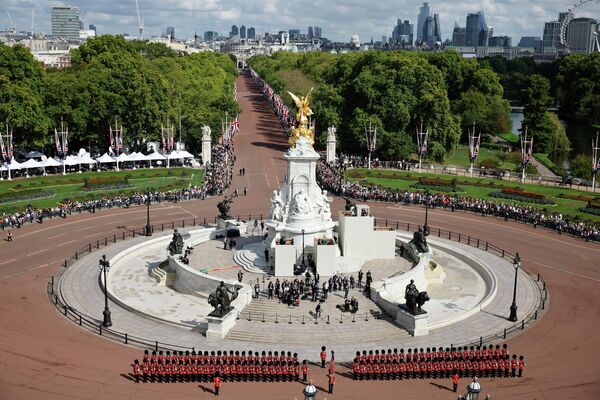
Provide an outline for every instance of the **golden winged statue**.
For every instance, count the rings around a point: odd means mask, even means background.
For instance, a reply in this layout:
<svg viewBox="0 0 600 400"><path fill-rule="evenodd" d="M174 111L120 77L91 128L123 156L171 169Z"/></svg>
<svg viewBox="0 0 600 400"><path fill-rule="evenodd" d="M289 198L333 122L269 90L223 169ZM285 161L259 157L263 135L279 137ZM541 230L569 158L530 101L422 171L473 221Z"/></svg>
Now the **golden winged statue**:
<svg viewBox="0 0 600 400"><path fill-rule="evenodd" d="M302 136L306 137L312 146L314 143L314 134L312 130L308 128L308 116L314 115L310 107L310 96L314 88L311 88L307 94L299 97L288 91L289 94L292 98L297 106L298 112L296 115L296 119L299 123L298 127L293 127L289 142L290 146L294 147L297 140Z"/></svg>

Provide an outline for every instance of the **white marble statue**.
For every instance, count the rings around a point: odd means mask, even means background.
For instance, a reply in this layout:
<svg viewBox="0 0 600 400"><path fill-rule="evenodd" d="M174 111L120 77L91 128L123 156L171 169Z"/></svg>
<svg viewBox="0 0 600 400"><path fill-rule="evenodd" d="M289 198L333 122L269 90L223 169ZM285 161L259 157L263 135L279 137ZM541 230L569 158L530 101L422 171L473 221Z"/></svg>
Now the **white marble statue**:
<svg viewBox="0 0 600 400"><path fill-rule="evenodd" d="M332 126L328 128L327 132L328 140L335 140L336 130L337 130L335 126Z"/></svg>
<svg viewBox="0 0 600 400"><path fill-rule="evenodd" d="M316 196L317 214L321 216L324 221L332 221L331 214L331 209L330 204L333 200L327 197L327 191L323 189L322 193Z"/></svg>
<svg viewBox="0 0 600 400"><path fill-rule="evenodd" d="M311 213L311 208L309 203L309 199L304 189L300 189L300 190L294 197L293 214L300 215L305 215Z"/></svg>
<svg viewBox="0 0 600 400"><path fill-rule="evenodd" d="M283 221L283 208L284 204L281 198L281 194L277 190L273 190L273 196L271 200L270 219L278 221Z"/></svg>
<svg viewBox="0 0 600 400"><path fill-rule="evenodd" d="M201 128L202 132L202 138L210 140L211 138L211 129L209 126L205 125Z"/></svg>

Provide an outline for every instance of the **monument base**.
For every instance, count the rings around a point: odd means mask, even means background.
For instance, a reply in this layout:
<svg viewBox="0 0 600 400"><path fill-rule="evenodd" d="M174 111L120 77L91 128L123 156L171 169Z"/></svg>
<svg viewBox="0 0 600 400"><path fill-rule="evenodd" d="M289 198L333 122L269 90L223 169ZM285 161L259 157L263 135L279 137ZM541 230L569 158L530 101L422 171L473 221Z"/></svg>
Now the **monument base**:
<svg viewBox="0 0 600 400"><path fill-rule="evenodd" d="M221 230L233 227L239 227L243 224L235 219L224 219L220 217L217 217L217 230Z"/></svg>
<svg viewBox="0 0 600 400"><path fill-rule="evenodd" d="M211 316L209 315L207 316L208 326L206 333L206 337L210 339L216 338L221 339L225 338L230 329L235 325L236 321L236 317L237 311L233 310L222 317Z"/></svg>
<svg viewBox="0 0 600 400"><path fill-rule="evenodd" d="M396 323L404 328L413 336L421 336L428 335L429 331L428 325L429 316L427 312L420 314L415 315L408 311L401 305L399 305L397 310L396 317Z"/></svg>

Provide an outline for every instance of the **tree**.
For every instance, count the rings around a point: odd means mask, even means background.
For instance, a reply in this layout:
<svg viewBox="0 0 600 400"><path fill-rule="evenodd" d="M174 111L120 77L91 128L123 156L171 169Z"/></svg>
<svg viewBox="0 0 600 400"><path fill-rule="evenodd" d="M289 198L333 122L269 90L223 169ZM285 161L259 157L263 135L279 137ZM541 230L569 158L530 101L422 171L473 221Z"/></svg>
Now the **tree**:
<svg viewBox="0 0 600 400"><path fill-rule="evenodd" d="M570 160L570 170L572 176L580 178L589 180L592 178L591 163L591 155L581 154L577 154L574 158Z"/></svg>

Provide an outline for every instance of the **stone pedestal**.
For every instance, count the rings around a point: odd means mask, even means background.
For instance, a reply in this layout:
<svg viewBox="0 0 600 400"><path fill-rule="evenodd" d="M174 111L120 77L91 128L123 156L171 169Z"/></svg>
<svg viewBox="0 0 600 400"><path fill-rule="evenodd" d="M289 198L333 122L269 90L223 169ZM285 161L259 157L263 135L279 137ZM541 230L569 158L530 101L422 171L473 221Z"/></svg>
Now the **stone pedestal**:
<svg viewBox="0 0 600 400"><path fill-rule="evenodd" d="M234 227L239 229L242 227L242 223L234 219L222 219L221 217L217 217L217 230L221 230Z"/></svg>
<svg viewBox="0 0 600 400"><path fill-rule="evenodd" d="M326 158L326 162L329 163L334 162L336 158L336 130L335 126L333 126L328 128L327 145Z"/></svg>
<svg viewBox="0 0 600 400"><path fill-rule="evenodd" d="M219 339L223 339L227 334L234 325L235 327L237 310L233 310L229 312L229 313L222 317L207 316L208 326L206 333L206 337L210 339L218 338Z"/></svg>
<svg viewBox="0 0 600 400"><path fill-rule="evenodd" d="M404 328L413 336L421 336L428 335L429 330L428 325L429 316L426 312L418 315L414 315L403 307L403 305L399 305L397 310L396 317L396 323Z"/></svg>
<svg viewBox="0 0 600 400"><path fill-rule="evenodd" d="M203 135L201 140L202 146L202 161L204 165L211 163L211 132L210 127L205 125L202 129Z"/></svg>

